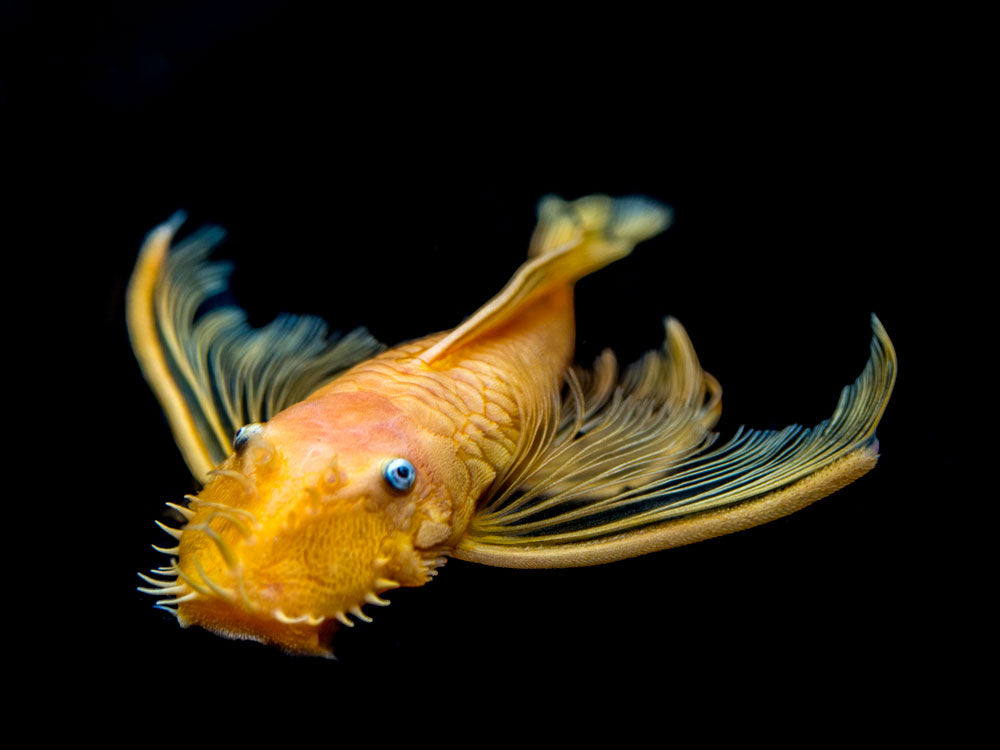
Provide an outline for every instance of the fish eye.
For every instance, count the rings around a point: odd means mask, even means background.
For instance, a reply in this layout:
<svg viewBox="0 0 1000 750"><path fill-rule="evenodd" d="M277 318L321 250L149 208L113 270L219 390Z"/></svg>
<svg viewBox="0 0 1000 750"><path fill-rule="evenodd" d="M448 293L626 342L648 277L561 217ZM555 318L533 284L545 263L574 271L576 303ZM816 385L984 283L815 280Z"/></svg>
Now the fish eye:
<svg viewBox="0 0 1000 750"><path fill-rule="evenodd" d="M383 476L387 483L397 491L404 492L410 489L414 483L416 475L415 467L407 460L403 458L394 458L386 463L383 470Z"/></svg>
<svg viewBox="0 0 1000 750"><path fill-rule="evenodd" d="M251 436L259 432L263 426L261 423L250 423L240 428L236 433L233 440L233 449L238 450L245 445Z"/></svg>

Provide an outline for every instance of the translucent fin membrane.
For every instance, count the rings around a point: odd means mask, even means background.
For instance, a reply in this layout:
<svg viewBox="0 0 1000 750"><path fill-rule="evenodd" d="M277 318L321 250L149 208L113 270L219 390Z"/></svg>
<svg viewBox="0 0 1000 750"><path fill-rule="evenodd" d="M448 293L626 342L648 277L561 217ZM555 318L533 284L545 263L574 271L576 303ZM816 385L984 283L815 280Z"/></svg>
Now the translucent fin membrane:
<svg viewBox="0 0 1000 750"><path fill-rule="evenodd" d="M345 369L377 352L382 347L361 328L341 337L327 335L327 325L316 317L284 315L261 329L251 329L241 308L221 307L198 316L204 302L226 290L231 269L228 263L209 263L206 258L225 233L215 226L197 231L168 252L171 239L184 218L180 215L149 233L128 289L128 323L135 353L166 414L189 467L199 480L231 453L233 435L244 423L261 422L305 397Z"/></svg>
<svg viewBox="0 0 1000 750"><path fill-rule="evenodd" d="M679 384L670 389L665 383L693 376L694 364L670 367L674 356L630 370L610 396L606 366L599 363L589 379L591 387L581 398L580 388L570 383L571 398L564 404L563 421L569 409L574 415L572 428L563 428L515 491L509 489L482 507L455 556L490 564L523 567L568 566L606 562L730 532L724 513L753 499L774 498L797 510L796 493L808 493L809 503L847 483L830 466L854 473L875 463L874 433L895 382L896 360L892 344L880 322L874 317L870 361L857 381L844 389L832 418L810 428L794 425L779 431L741 431L723 446L707 451L713 437L706 432L718 415L716 392L706 384L707 402L696 409L698 389ZM669 531L679 520L718 528L716 533L684 534L680 543ZM858 450L866 453L863 462L841 461ZM778 516L762 507L757 524ZM822 481L804 481L822 472Z"/></svg>

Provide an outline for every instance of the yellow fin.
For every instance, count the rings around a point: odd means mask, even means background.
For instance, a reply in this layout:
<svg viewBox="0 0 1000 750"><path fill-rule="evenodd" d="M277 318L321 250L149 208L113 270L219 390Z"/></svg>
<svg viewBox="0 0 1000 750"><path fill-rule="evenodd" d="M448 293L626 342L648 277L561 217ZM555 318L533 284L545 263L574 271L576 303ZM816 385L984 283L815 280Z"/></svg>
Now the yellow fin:
<svg viewBox="0 0 1000 750"><path fill-rule="evenodd" d="M619 380L616 359L610 350L603 351L591 370L575 368L567 374L568 397L553 409L558 428L546 444L522 458L523 463L502 477L486 504L480 505L476 528L484 531L490 514L501 510L504 526L567 503L608 498L662 474L712 444L716 436L710 431L721 414L721 389L715 379L702 370L688 335L679 322L672 318L665 320L666 338L661 351L652 351L626 369Z"/></svg>
<svg viewBox="0 0 1000 750"><path fill-rule="evenodd" d="M613 198L596 194L569 203L551 195L541 200L538 209L539 222L531 241L528 259L501 292L455 329L419 356L428 364L450 353L460 346L503 324L529 301L557 287L569 284L629 254L637 243L656 235L668 226L671 216L669 209L649 199L639 197Z"/></svg>
<svg viewBox="0 0 1000 750"><path fill-rule="evenodd" d="M587 430L561 429L534 469L521 477L515 492L509 489L480 508L454 555L460 559L507 567L567 567L598 564L702 540L761 524L792 512L835 491L873 468L878 455L875 430L893 389L897 367L894 347L880 322L874 317L870 360L857 382L845 388L832 418L810 429L794 425L779 431L741 431L724 446L706 451L712 439L705 433L699 446L696 427L713 424L715 391L706 383L702 409L685 408L681 401L670 407L643 393L643 386L624 384L588 417L587 401L574 397L575 410L609 435L595 438ZM656 439L657 431L680 434L696 428L676 444ZM642 371L636 381L654 387Z"/></svg>
<svg viewBox="0 0 1000 750"><path fill-rule="evenodd" d="M127 322L132 346L144 374L164 409L178 445L192 474L200 481L232 452L232 437L243 424L262 421L302 399L348 367L378 351L382 347L362 328L341 337L327 337L327 325L316 317L284 315L261 329L251 329L241 308L222 306L198 317L199 309L206 301L225 290L230 269L228 264L207 262L208 253L225 236L221 228L209 227L192 234L171 250L170 243L185 218L180 213L150 232L139 255L127 292Z"/></svg>

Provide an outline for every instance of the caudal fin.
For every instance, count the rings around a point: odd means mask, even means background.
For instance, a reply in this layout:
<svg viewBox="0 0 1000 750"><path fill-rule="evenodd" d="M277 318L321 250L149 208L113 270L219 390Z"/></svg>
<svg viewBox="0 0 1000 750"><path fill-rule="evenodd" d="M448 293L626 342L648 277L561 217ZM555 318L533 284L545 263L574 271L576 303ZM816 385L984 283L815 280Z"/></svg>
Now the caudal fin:
<svg viewBox="0 0 1000 750"><path fill-rule="evenodd" d="M540 257L568 248L577 248L576 256L582 276L629 254L636 244L661 232L668 226L673 216L668 207L644 197L636 196L613 199L604 195L593 195L569 202L552 195L540 199L538 206L538 224L531 240L529 257ZM582 261L588 257L596 266ZM580 252L585 245L590 252Z"/></svg>
<svg viewBox="0 0 1000 750"><path fill-rule="evenodd" d="M644 197L611 198L604 195L595 195L568 202L554 196L543 197L538 206L538 224L530 243L529 258L500 293L440 341L419 356L428 364L505 322L530 301L552 289L569 284L629 254L636 244L663 231L670 224L671 212L667 207Z"/></svg>

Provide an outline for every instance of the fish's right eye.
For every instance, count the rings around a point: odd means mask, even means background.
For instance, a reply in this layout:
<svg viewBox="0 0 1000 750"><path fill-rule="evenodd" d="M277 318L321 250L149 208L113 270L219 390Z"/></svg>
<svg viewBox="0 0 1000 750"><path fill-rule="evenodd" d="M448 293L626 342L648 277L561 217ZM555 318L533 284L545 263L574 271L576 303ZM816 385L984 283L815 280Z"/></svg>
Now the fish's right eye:
<svg viewBox="0 0 1000 750"><path fill-rule="evenodd" d="M250 423L240 428L236 433L233 440L233 448L238 451L247 443L251 436L259 432L263 426L261 423Z"/></svg>

